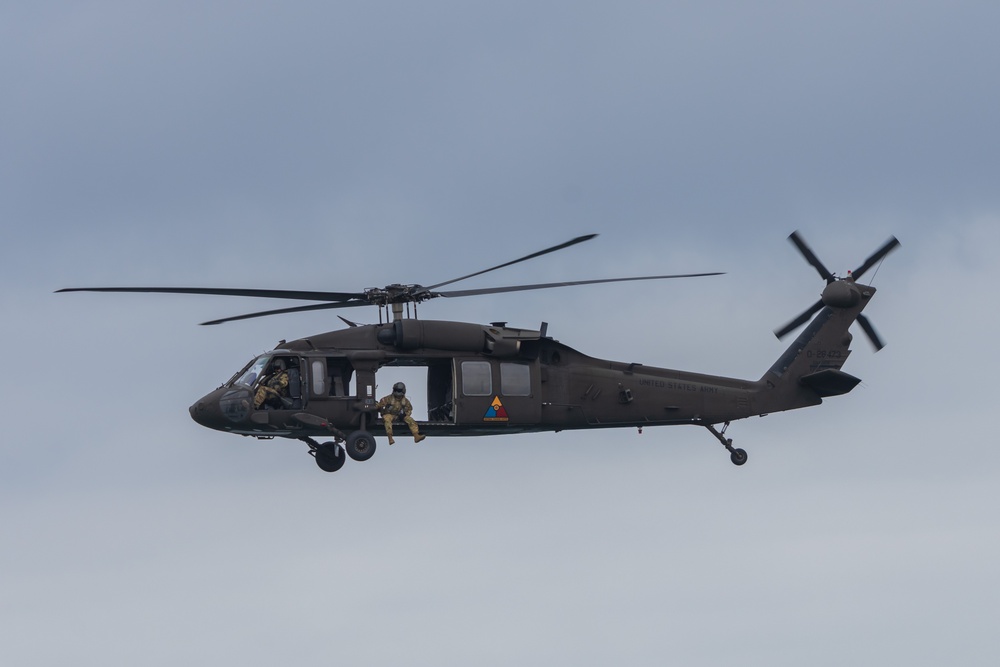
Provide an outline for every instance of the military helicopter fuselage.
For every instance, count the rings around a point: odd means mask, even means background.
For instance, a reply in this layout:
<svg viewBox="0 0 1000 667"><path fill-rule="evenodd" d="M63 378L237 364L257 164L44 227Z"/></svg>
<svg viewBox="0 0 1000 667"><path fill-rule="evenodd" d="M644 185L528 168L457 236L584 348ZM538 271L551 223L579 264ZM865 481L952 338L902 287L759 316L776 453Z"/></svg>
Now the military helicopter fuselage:
<svg viewBox="0 0 1000 667"><path fill-rule="evenodd" d="M760 379L747 380L592 358L546 335L546 326L531 330L507 327L503 322L488 325L404 318L387 324L356 326L288 342L257 358L225 384L190 407L192 417L202 425L221 431L262 438L279 437L311 440L332 436L347 443L347 454L363 460L375 451L375 438L356 435L384 436L384 427L376 412L376 372L383 367L426 366L427 420L419 423L420 431L431 437L489 435L578 429L693 424L707 427L715 434L714 424L821 403L823 397L846 393L859 381L839 370L850 353L848 328L876 291L872 287L845 282L845 293L858 295L850 307L826 306L816 320ZM279 358L290 374L287 395L280 405L254 405L258 384L268 365ZM737 463L746 457L740 450L732 450Z"/></svg>
<svg viewBox="0 0 1000 667"><path fill-rule="evenodd" d="M393 308L393 320L364 326L348 322L348 328L278 344L273 350L254 359L228 381L190 406L191 418L210 429L257 438L288 438L305 442L320 468L332 472L342 467L347 457L363 462L375 453L377 438L387 435L376 376L379 369L417 367L425 371L425 416L414 424L424 436L475 436L601 428L644 427L687 424L705 427L730 453L733 464L742 465L747 459L746 451L734 447L725 433L731 421L820 404L824 398L848 393L861 381L841 370L850 353L850 327L857 321L878 350L883 344L862 312L876 292L875 288L855 281L899 244L893 237L847 278L837 278L826 269L796 233L789 237L828 284L816 303L776 333L780 338L809 322L787 350L757 379L740 379L657 367L631 361L611 361L591 357L550 337L544 323L536 330L515 328L499 321L488 325L402 317L403 308L437 296L465 296L603 282L688 277L693 274L610 279L446 292L433 290L471 275L433 286L398 285L352 293L196 288L75 288L67 291L163 292L322 300L326 303L268 311L213 321L207 324L272 314L369 304ZM593 238L586 236L490 269L497 269Z"/></svg>

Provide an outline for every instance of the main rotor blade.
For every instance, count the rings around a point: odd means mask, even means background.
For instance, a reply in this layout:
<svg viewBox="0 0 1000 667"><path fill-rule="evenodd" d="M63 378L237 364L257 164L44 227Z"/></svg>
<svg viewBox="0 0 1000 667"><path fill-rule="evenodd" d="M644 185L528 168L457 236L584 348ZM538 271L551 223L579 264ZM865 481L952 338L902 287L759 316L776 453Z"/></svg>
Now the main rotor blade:
<svg viewBox="0 0 1000 667"><path fill-rule="evenodd" d="M803 324L810 320L814 314L820 310L824 305L821 299L799 316L791 321L781 328L774 332L776 336L780 339L784 337Z"/></svg>
<svg viewBox="0 0 1000 667"><path fill-rule="evenodd" d="M442 296L448 298L533 290L545 289L569 286L632 281L667 279L723 275L722 271L707 273L684 274L634 277L607 279L599 279L576 281L501 287L440 292L435 292L433 296Z"/></svg>
<svg viewBox="0 0 1000 667"><path fill-rule="evenodd" d="M279 314L313 311L338 308L346 308L365 305L370 305L370 302L362 300L355 301L331 302L264 311L235 316L213 320L201 323L203 325L215 325L228 322L243 320Z"/></svg>
<svg viewBox="0 0 1000 667"><path fill-rule="evenodd" d="M567 242L548 248L502 264L464 276L429 286L425 289L431 290L502 268L531 259L587 241L595 238L598 234L590 234L577 237Z"/></svg>
<svg viewBox="0 0 1000 667"><path fill-rule="evenodd" d="M901 244L893 235L881 248L874 253L859 267L851 275L856 279L877 263L888 254Z"/></svg>
<svg viewBox="0 0 1000 667"><path fill-rule="evenodd" d="M91 288L66 288L55 291L58 293L83 291L98 292L157 293L190 294L236 296L319 301L346 301L365 298L363 293L285 290L222 288L150 287L95 287Z"/></svg>
<svg viewBox="0 0 1000 667"><path fill-rule="evenodd" d="M818 258L806 244L799 235L796 230L788 238L799 250L806 260L810 264L817 270L821 277L825 279L828 284L836 280L832 273L826 268Z"/></svg>
<svg viewBox="0 0 1000 667"><path fill-rule="evenodd" d="M874 347L876 352L880 350L884 347L884 344L867 317L862 314L857 316L857 321L867 335Z"/></svg>

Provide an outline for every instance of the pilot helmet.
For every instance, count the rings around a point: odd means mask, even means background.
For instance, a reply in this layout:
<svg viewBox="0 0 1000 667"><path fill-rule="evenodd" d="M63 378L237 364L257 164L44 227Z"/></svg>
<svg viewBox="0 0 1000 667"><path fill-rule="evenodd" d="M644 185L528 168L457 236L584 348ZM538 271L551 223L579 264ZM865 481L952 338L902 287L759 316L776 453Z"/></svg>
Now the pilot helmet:
<svg viewBox="0 0 1000 667"><path fill-rule="evenodd" d="M401 382L396 382L393 387L393 393L399 395L403 395L406 393L406 389L405 384Z"/></svg>

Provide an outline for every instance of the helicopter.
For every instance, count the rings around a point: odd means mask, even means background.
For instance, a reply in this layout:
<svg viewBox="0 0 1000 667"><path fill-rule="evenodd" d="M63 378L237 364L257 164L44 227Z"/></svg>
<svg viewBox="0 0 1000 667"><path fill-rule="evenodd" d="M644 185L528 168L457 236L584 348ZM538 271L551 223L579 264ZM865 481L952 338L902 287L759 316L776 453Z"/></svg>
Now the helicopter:
<svg viewBox="0 0 1000 667"><path fill-rule="evenodd" d="M419 368L426 373L426 419L414 420L423 436L462 437L588 429L635 428L684 424L704 427L729 453L733 465L744 466L749 454L725 435L731 421L817 405L826 398L849 393L861 380L840 370L851 352L851 327L856 321L877 351L885 345L863 311L877 290L856 281L900 244L893 236L845 278L832 274L795 231L788 238L826 283L819 300L774 333L781 339L808 324L759 380L739 379L593 358L549 336L545 321L536 329L517 328L500 321L487 324L419 319L416 306L435 297L452 298L603 283L687 278L722 275L716 272L601 279L444 291L440 288L594 239L596 234L585 235L499 265L433 285L397 284L355 292L179 287L113 287L67 288L56 291L129 292L240 296L312 301L319 303L256 312L204 322L211 325L271 315L375 305L379 310L379 324L361 324L339 317L348 327L278 344L271 350L254 358L227 381L191 405L189 412L196 423L214 430L261 439L285 438L304 442L319 468L329 473L342 469L348 457L359 462L371 459L382 436L391 441L392 416L388 432L376 398L376 372L384 368ZM281 390L267 389L269 379L284 373Z"/></svg>

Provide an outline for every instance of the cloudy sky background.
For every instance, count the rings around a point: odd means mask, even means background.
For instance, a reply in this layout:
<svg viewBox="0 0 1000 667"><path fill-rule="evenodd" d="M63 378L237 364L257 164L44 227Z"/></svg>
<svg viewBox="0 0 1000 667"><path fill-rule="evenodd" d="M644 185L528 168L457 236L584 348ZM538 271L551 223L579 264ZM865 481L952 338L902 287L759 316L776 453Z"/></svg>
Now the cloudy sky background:
<svg viewBox="0 0 1000 667"><path fill-rule="evenodd" d="M0 461L0 656L5 664L174 665L180 660L250 665L687 664L996 664L999 454L994 430L1000 189L999 7L987 2L843 2L823 9L792 2L429 2L68 2L6 3L0 11L0 191L5 418ZM318 470L299 443L239 438L199 428L186 407L274 343L342 326L329 312L205 327L197 322L272 306L267 301L163 295L51 294L62 286L187 285L352 290L398 282L439 283L590 232L601 236L584 245L464 283L462 287L714 270L722 277L434 301L421 307L421 317L538 326L591 356L757 379L786 346L770 333L815 300L823 282L785 239L796 228L835 273L854 268L893 233L903 246L868 276L880 290L867 313L889 345L876 355L860 334L846 371L865 379L855 391L816 408L734 423L728 433L751 457L738 469L708 432L688 427L405 442L330 476ZM361 322L377 316L363 310L343 313Z"/></svg>

